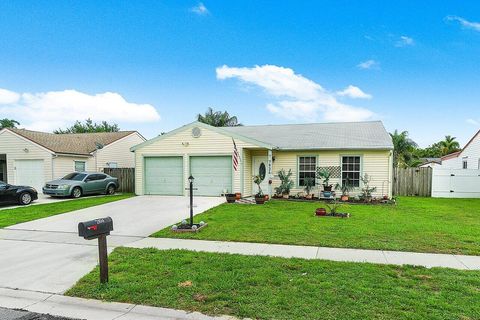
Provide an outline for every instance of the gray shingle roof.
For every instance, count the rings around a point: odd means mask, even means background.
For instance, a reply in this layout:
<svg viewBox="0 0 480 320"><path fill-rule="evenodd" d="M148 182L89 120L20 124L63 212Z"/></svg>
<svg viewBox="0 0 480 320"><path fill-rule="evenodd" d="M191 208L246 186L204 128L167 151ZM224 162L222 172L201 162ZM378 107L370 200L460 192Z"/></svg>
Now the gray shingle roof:
<svg viewBox="0 0 480 320"><path fill-rule="evenodd" d="M34 131L23 129L9 128L7 129L44 147L56 153L68 154L87 155L96 150L97 144L105 146L114 142L135 132L135 131L106 132L102 133L63 134L57 134Z"/></svg>
<svg viewBox="0 0 480 320"><path fill-rule="evenodd" d="M390 136L384 127L381 121L371 121L367 122L352 122L330 123L295 124L228 127L221 128L233 133L270 144L280 149L295 150L322 149L326 150L339 149L393 149L393 144Z"/></svg>

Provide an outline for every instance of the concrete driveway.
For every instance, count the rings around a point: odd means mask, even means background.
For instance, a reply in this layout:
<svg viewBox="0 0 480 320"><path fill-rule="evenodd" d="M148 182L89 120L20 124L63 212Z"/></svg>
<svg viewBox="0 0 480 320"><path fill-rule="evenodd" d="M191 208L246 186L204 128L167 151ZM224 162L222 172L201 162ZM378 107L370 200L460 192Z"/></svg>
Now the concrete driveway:
<svg viewBox="0 0 480 320"><path fill-rule="evenodd" d="M189 213L188 198L184 197L152 196L139 196L102 205L12 226L4 229L0 229L0 251L2 255L0 262L0 287L30 290L52 293L62 293L71 287L84 275L94 268L97 263L97 244L95 240L87 241L77 236L77 222L108 216L112 217L114 224L114 230L108 240L110 252L115 247L140 240L154 232L170 225L187 217ZM195 197L194 213L197 214L224 202L224 198L202 197Z"/></svg>
<svg viewBox="0 0 480 320"><path fill-rule="evenodd" d="M75 200L71 198L53 198L49 196L42 194L38 194L38 199L33 202L29 205L28 206L38 205L39 204L52 203L70 200ZM21 205L15 204L9 204L7 205L0 205L0 210L17 208L18 207L26 207Z"/></svg>

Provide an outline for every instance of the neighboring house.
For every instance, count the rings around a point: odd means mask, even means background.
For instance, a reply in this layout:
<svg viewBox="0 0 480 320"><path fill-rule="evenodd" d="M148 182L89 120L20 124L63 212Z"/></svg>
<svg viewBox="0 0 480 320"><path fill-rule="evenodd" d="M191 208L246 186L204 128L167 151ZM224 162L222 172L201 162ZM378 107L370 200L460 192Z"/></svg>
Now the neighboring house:
<svg viewBox="0 0 480 320"><path fill-rule="evenodd" d="M105 133L67 134L55 134L19 129L7 128L0 130L0 180L13 184L32 186L40 190L44 183L49 180L60 178L74 171L100 171L107 167L134 167L134 156L130 151L131 147L146 140L136 131L129 131Z"/></svg>
<svg viewBox="0 0 480 320"><path fill-rule="evenodd" d="M366 122L246 126L217 128L198 122L194 122L140 144L131 149L135 152L136 166L136 194L187 195L188 178L191 174L195 179L195 195L218 196L225 193L240 192L244 197L257 193L257 187L253 184L252 177L262 171L266 172L266 177L261 186L264 192L271 195L275 187L280 184L276 173L281 169L292 170L294 185L291 195L303 191L305 177L314 177L317 166L326 167L333 172L332 185L348 177L356 186L355 194L362 188L361 176L368 172L372 179L371 186L376 187L375 196L391 195L392 175L392 154L393 146L391 138L380 121ZM234 141L239 155L239 163L235 166ZM318 187L313 190L318 192Z"/></svg>
<svg viewBox="0 0 480 320"><path fill-rule="evenodd" d="M480 129L470 140L461 151L456 152L445 156L441 158L442 162L442 168L451 169L480 169Z"/></svg>
<svg viewBox="0 0 480 320"><path fill-rule="evenodd" d="M442 162L441 158L422 158L422 164L417 167L421 168L425 168L429 167L432 168L437 167L441 167L442 163Z"/></svg>

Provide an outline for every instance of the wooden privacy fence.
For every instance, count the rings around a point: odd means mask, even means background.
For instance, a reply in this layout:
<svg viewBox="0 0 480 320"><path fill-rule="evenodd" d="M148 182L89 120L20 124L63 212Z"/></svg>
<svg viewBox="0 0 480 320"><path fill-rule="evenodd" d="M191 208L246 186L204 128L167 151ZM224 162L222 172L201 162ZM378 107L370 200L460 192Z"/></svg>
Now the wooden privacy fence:
<svg viewBox="0 0 480 320"><path fill-rule="evenodd" d="M118 192L122 192L129 192L127 193L135 192L135 185L134 181L135 173L135 169L133 168L104 168L104 173L105 173L113 177L114 177L118 178L119 186Z"/></svg>
<svg viewBox="0 0 480 320"><path fill-rule="evenodd" d="M432 168L394 168L393 189L393 194L397 196L415 196L430 197L432 193Z"/></svg>

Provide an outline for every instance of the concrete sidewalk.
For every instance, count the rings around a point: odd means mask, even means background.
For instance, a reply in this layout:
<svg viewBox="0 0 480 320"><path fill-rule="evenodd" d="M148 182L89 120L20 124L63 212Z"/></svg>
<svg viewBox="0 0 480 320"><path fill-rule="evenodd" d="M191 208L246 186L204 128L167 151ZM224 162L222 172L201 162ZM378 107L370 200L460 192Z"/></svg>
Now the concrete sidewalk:
<svg viewBox="0 0 480 320"><path fill-rule="evenodd" d="M104 302L96 300L85 299L32 291L7 289L8 288L0 288L0 307L11 309L20 309L42 314L47 314L70 318L92 320L173 320L228 320L236 319L228 316L222 317L210 317L197 312L189 313L184 311L164 308L159 308L132 304Z"/></svg>
<svg viewBox="0 0 480 320"><path fill-rule="evenodd" d="M126 244L123 246L134 248L155 248L163 250L172 249L182 249L196 251L239 254L249 255L272 256L288 258L318 259L335 261L356 262L401 265L410 265L423 266L428 268L437 267L442 267L463 270L480 270L480 256L474 256L409 252L355 249L306 246L284 245L257 243L230 242L180 239L159 238L146 238Z"/></svg>

